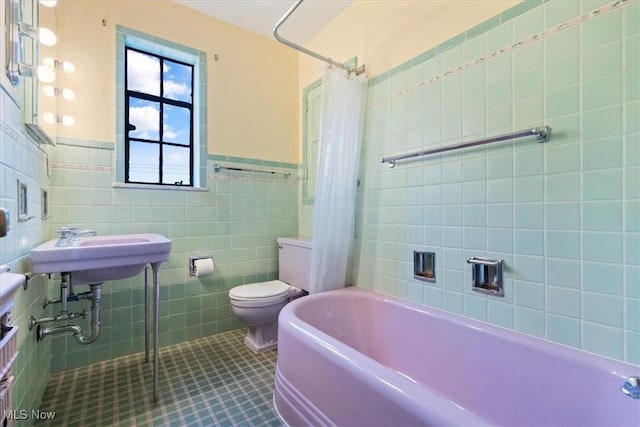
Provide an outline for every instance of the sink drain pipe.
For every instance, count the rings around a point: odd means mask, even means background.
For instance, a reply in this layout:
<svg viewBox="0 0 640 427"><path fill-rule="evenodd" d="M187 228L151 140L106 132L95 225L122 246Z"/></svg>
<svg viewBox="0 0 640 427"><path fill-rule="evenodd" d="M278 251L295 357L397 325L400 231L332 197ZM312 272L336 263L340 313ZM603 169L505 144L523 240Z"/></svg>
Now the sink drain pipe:
<svg viewBox="0 0 640 427"><path fill-rule="evenodd" d="M79 344L86 345L95 342L99 336L100 332L101 289L102 283L89 285L91 291L69 296L69 290L70 282L69 273L61 273L62 282L61 280L60 301L51 301L45 300L43 305L45 308L48 304L60 302L62 306L61 312L58 316L36 319L32 315L29 324L30 331L37 324L36 335L37 341L41 341L45 336L71 332L74 338ZM91 310L90 335L86 336L79 325L65 325L43 328L40 324L53 321L70 320L80 317L85 317L85 311L78 313L68 313L67 308L67 303L69 299L77 300L82 299L88 299L92 301Z"/></svg>

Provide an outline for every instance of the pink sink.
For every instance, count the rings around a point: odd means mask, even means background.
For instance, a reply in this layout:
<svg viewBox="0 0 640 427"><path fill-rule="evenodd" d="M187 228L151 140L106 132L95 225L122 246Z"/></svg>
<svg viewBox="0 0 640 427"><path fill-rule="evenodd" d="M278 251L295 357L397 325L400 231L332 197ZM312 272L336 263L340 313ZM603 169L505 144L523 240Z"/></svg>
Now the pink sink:
<svg viewBox="0 0 640 427"><path fill-rule="evenodd" d="M55 273L68 272L72 273L73 282L79 284L88 283L93 284L111 280L125 279L139 274L147 264L168 261L172 242L161 234L129 234L125 235L95 236L81 237L71 246L60 247L56 245L58 239L51 240L31 250L32 273Z"/></svg>
<svg viewBox="0 0 640 427"><path fill-rule="evenodd" d="M7 307L11 304L16 293L20 287L24 284L26 277L22 274L10 273L8 266L2 265L0 268L0 315L5 313L8 309Z"/></svg>

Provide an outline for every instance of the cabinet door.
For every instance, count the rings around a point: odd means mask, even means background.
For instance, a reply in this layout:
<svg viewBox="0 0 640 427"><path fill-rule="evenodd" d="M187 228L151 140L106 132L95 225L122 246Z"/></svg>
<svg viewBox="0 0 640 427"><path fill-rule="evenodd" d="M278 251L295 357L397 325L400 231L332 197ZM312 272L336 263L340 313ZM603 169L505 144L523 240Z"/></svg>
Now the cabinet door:
<svg viewBox="0 0 640 427"><path fill-rule="evenodd" d="M18 105L19 93L17 88L21 81L19 77L9 70L16 70L17 64L21 59L21 52L12 55L19 43L20 37L16 27L9 24L20 20L20 10L21 6L19 0L5 0L0 2L0 42L0 64L2 67L0 75L0 85L4 91L8 94L14 103Z"/></svg>
<svg viewBox="0 0 640 427"><path fill-rule="evenodd" d="M26 132L37 142L55 145L55 134L56 128L55 124L46 124L43 119L45 112L55 113L56 109L56 99L41 96L43 83L38 80L36 71L41 62L41 48L55 52L55 48L42 46L34 39L30 37L22 37L22 45L25 61L33 67L32 76L24 76L22 86L22 99L21 105ZM41 26L40 7L38 0L22 0L22 21L36 27ZM51 8L44 7L43 9L48 11L48 15L53 15ZM45 28L51 28L51 22L45 24Z"/></svg>

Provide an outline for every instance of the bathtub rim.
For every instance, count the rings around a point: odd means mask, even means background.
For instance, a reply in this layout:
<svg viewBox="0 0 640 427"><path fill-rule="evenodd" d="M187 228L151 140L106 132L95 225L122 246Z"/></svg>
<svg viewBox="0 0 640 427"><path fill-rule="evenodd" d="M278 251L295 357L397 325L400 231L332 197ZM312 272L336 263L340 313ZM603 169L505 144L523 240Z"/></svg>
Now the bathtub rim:
<svg viewBox="0 0 640 427"><path fill-rule="evenodd" d="M388 304L399 306L399 310L408 309L447 322L452 322L454 328L469 328L475 333L485 333L498 336L493 339L513 341L513 345L523 345L525 349L530 348L554 358L562 357L564 363L575 363L582 365L577 368L592 370L597 378L611 384L605 389L606 393L621 393L614 384L619 379L621 385L628 376L637 374L640 367L627 362L588 352L581 349L558 343L483 321L448 312L438 308L423 305L394 296L365 288L350 287L312 295L290 303L281 312L279 322L280 327L287 329L286 333L292 334L292 340L304 339L312 350L318 343L321 349L316 351L328 351L350 361L365 362L362 366L355 365L361 372L354 377L359 380L363 378L361 374L368 374L366 381L371 385L373 373L380 368L386 375L379 375L375 378L391 378L391 382L410 394L391 395L395 404L407 410L411 416L420 417L424 414L440 418L445 422L437 422L432 418L428 418L436 425L453 423L458 424L460 419L469 419L473 422L463 422L476 425L492 423L483 415L468 410L449 399L448 395L433 389L431 385L415 381L390 367L308 323L297 315L298 310L304 310L304 305L312 303L317 304L324 299L332 299L343 294L357 298L366 298L373 300L373 304ZM447 401L451 405L438 406L446 412L433 414L423 410L420 403L425 397L434 398L440 402ZM282 358L278 358L277 373L284 371L283 378L290 382L291 375L300 370L299 366L284 370L280 368ZM300 395L313 403L315 400L304 394L306 389L300 389ZM279 416L285 422L280 410L276 407ZM274 394L278 393L278 384L277 379ZM400 402L399 397L412 397ZM287 356L295 358L295 353L291 352ZM293 380L292 384L297 391L297 384ZM303 406L301 413L306 414ZM372 365L376 369L368 369Z"/></svg>
<svg viewBox="0 0 640 427"><path fill-rule="evenodd" d="M289 312L297 310L299 305L311 303L308 297L319 298L328 298L328 295L360 293L367 297L383 303L387 303L431 316L440 320L449 321L463 328L487 333L494 337L499 336L506 338L511 338L527 347L534 347L539 348L535 343L549 350L552 354L566 358L567 355L571 355L571 359L581 360L586 363L598 365L617 364L622 367L637 370L628 375L615 372L610 372L625 381L628 376L640 374L640 365L601 354L591 352L587 350L526 333L478 319L447 311L437 307L417 303L403 298L378 291L356 286L349 286L344 288L310 295L305 298L293 301L283 308L279 315L287 319L293 318L300 319ZM317 332L327 337L331 343L342 343L339 341L314 326L304 322Z"/></svg>
<svg viewBox="0 0 640 427"><path fill-rule="evenodd" d="M417 418L429 420L428 425L451 425L451 419L457 419L459 425L487 426L491 425L485 419L452 402L445 396L420 383L400 374L391 368L345 344L316 328L304 323L313 329L312 333L305 331L298 323L286 320L294 314L283 314L281 310L279 321L279 328L284 328L288 334L312 341L317 351L330 353L347 361L354 368L350 372L360 380L370 385L376 383L392 393L385 393L387 397L409 414ZM287 378L280 367L280 358L276 365L276 375L274 397L276 403L275 395L279 390L279 384L280 378L286 380L285 386L287 392L294 390L297 400L304 400L303 405L310 405L302 411L305 415L317 418L319 414L325 415L321 409L298 389L295 384ZM428 410L421 403L428 399L438 404L443 411L438 413ZM402 383L402 388L397 388L391 384ZM377 372L376 377L372 376L370 372ZM276 412L280 414L281 410L276 407ZM320 425L333 425L332 422ZM295 412L302 412L296 407ZM285 420L279 415L283 421L287 424ZM290 306L293 302L284 307Z"/></svg>

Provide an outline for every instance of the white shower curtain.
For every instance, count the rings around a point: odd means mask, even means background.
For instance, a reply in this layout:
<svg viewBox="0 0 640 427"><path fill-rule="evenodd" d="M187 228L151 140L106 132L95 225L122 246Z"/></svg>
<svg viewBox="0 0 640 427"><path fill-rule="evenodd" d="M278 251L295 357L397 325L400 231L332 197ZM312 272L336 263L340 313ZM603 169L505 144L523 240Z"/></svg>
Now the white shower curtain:
<svg viewBox="0 0 640 427"><path fill-rule="evenodd" d="M355 76L335 67L326 67L322 83L323 87L318 154L318 163L316 183L312 241L313 245L310 278L310 293L316 293L345 287L349 261L354 240L356 191L367 83L366 75Z"/></svg>

